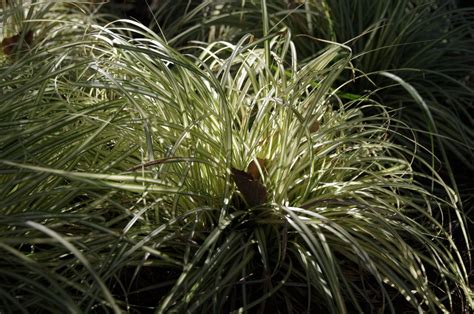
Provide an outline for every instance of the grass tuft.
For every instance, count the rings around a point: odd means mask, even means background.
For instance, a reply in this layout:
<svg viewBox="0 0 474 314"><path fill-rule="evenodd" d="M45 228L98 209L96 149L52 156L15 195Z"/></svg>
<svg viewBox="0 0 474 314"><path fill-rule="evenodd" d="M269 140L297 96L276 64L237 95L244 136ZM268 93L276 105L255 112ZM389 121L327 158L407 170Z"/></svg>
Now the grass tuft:
<svg viewBox="0 0 474 314"><path fill-rule="evenodd" d="M353 50L346 45L327 42L311 60L300 60L290 29L258 39L248 34L237 41L194 42L178 52L150 29L134 21L120 20L101 26L101 16L87 15L87 6L75 9L63 4L33 2L11 7L25 16L14 21L4 12L6 25L27 25L33 32L33 41L24 51L21 47L2 57L0 67L0 211L0 310L7 312L216 312L251 311L295 312L406 311L450 312L461 299L463 308L474 307L463 248L454 241L447 227L455 218L465 231L464 218L458 203L458 195L420 154L393 141L394 136L404 136L417 150L424 149L415 138L393 131L392 124L403 125L386 106L363 92L348 95L339 84L345 70L352 68ZM244 182L266 193L254 203ZM416 162L429 170L423 174L414 169ZM421 181L426 179L435 187L427 190Z"/></svg>

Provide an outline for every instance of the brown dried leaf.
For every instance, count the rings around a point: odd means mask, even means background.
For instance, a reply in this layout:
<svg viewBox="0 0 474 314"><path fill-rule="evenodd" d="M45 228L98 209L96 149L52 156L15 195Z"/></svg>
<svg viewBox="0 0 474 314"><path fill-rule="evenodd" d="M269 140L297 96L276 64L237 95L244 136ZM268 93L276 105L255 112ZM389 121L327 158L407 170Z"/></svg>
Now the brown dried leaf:
<svg viewBox="0 0 474 314"><path fill-rule="evenodd" d="M261 171L265 173L266 170L267 160L259 158L256 158L258 163L259 167L257 165L253 159L249 164L247 168L247 174L249 174L252 178L256 180L260 179L261 175L259 168L260 167Z"/></svg>
<svg viewBox="0 0 474 314"><path fill-rule="evenodd" d="M315 120L312 124L309 129L310 133L314 133L318 131L320 127L320 124L318 120Z"/></svg>
<svg viewBox="0 0 474 314"><path fill-rule="evenodd" d="M304 5L305 1L306 0L288 0L287 5L289 9L295 9L299 7L300 6Z"/></svg>
<svg viewBox="0 0 474 314"><path fill-rule="evenodd" d="M22 38L22 34L20 33L17 35L10 37L4 38L1 43L0 46L1 46L4 53L4 54L8 55L12 55L12 54L16 48L17 47L21 46L24 48L32 44L33 40L33 33L32 31L28 31L24 36L20 46L20 42Z"/></svg>
<svg viewBox="0 0 474 314"><path fill-rule="evenodd" d="M249 174L243 171L233 168L231 168L232 175L233 179L246 202L247 202L248 206L253 207L265 203L267 199L267 191L265 186L257 179L256 179Z"/></svg>

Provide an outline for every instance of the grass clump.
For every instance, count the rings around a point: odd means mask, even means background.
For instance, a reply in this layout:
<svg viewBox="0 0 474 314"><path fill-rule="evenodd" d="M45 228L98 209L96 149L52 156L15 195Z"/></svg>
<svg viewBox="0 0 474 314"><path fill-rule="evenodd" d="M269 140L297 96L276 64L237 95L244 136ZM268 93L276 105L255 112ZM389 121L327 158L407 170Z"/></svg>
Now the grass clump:
<svg viewBox="0 0 474 314"><path fill-rule="evenodd" d="M464 226L456 195L438 176L429 178L443 193L434 195L417 182L423 177L411 168L414 161L424 162L411 151L392 142L391 124L397 122L383 105L363 95L349 101L335 82L350 65L351 50L342 44L328 44L311 60L300 64L290 30L259 40L245 35L236 44L221 40L210 44L199 42L177 53L150 29L131 21L118 21L102 27L94 21L94 16L59 5L47 7L35 2L24 8L30 18L20 21L34 32L32 42L24 49L3 56L0 75L0 209L2 213L0 247L0 310L7 312L147 312L200 312L265 311L298 312L323 310L337 313L355 311L387 310L450 311L454 307L453 294L472 308L472 299L465 262L439 216L454 214Z"/></svg>
<svg viewBox="0 0 474 314"><path fill-rule="evenodd" d="M353 73L347 72L338 79L348 94L372 94L370 98L396 110L400 124L393 123L393 128L402 135L396 137L397 142L415 149L407 138L416 130L417 141L428 149L428 153L420 152L432 165L461 195L463 206L467 212L472 212L471 197L472 176L466 175L466 168L471 174L473 170L474 135L472 131L472 97L473 91L472 76L473 70L474 24L472 8L464 8L455 1L424 0L420 1L405 0L401 1L317 1L271 0L231 1L187 1L177 4L172 1L164 1L165 5L151 8L155 16L148 19L150 26L166 35L171 45L182 47L189 39L198 39L211 42L220 39L236 43L244 34L251 33L259 39L270 33L276 33L285 27L291 30L299 58L305 62L317 56L327 41L345 43L354 52L351 62L357 70ZM169 14L168 6L181 14Z"/></svg>

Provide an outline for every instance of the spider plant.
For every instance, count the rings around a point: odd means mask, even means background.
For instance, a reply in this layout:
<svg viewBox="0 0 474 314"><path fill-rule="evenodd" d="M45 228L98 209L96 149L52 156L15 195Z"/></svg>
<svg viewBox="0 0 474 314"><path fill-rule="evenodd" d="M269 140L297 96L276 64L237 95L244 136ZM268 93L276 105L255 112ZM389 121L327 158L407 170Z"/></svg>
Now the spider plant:
<svg viewBox="0 0 474 314"><path fill-rule="evenodd" d="M396 312L409 309L446 312L474 306L463 257L439 217L456 220L466 233L456 194L435 172L429 179L443 192L435 195L417 182L427 176L412 170L415 159L429 170L431 165L401 145L391 142L393 112L365 95L349 100L336 83L351 61L351 51L347 46L329 42L315 58L300 64L290 30L256 39L249 35L234 43L221 41L210 44L197 42L179 53L168 46L162 38L148 28L133 21L118 21L101 27L91 13L59 4L45 7L43 2L23 6L27 17L12 21L31 27L34 41L16 47L1 60L0 93L0 231L0 308L2 312L233 312L306 312L324 310L333 313L379 311Z"/></svg>

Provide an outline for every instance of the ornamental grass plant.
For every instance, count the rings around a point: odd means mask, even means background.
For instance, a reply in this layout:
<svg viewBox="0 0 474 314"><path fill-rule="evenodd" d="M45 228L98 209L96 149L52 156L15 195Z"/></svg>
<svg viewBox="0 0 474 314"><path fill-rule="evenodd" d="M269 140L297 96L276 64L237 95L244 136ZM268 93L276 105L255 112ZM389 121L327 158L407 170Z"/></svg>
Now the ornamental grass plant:
<svg viewBox="0 0 474 314"><path fill-rule="evenodd" d="M183 1L179 3L170 0L150 1L154 15L142 19L148 21L151 28L163 33L171 45L182 47L191 39L214 41L220 39L236 43L244 34L252 33L258 38L263 36L262 11L267 22L270 33L276 33L285 27L291 30L299 58L304 63L318 55L328 41L343 43L352 50L351 63L357 71L341 74L338 82L348 94L363 95L370 94L372 99L396 110L400 124L392 125L401 136L396 136L396 141L405 146L411 146L411 142L404 139L416 131L417 142L428 148L424 158L456 189L460 191L465 210L472 213L471 201L474 165L473 101L474 87L472 78L474 71L474 19L473 8L463 8L454 0L394 0L382 1L360 0L327 1L305 0L267 0L264 7L261 0ZM169 8L173 8L171 15Z"/></svg>
<svg viewBox="0 0 474 314"><path fill-rule="evenodd" d="M110 23L90 5L66 2L2 2L3 38L0 77L0 313L32 312L163 313L175 312L208 313L397 312L409 310L435 312L467 311L474 306L469 281L469 236L457 194L418 152L426 150L415 137L396 132L392 124L402 125L396 111L362 91L349 95L340 80L354 70L352 50L346 45L327 41L312 58L301 59L290 28L274 34L264 13L262 38L243 34L238 41L196 41L177 51L160 35L136 21L118 20ZM448 226L455 221L462 231L464 244L454 242ZM407 148L392 139L402 136L413 145ZM428 179L436 188L428 191L421 182Z"/></svg>

